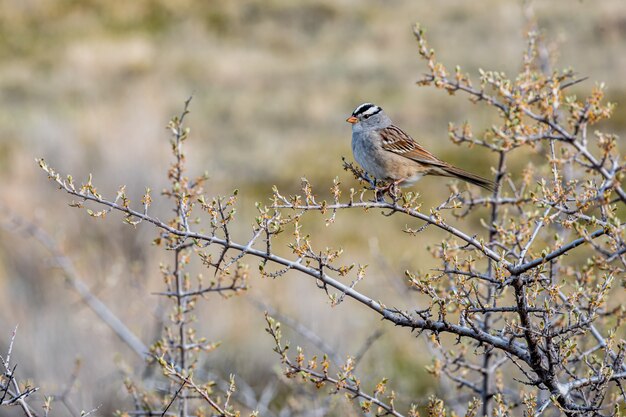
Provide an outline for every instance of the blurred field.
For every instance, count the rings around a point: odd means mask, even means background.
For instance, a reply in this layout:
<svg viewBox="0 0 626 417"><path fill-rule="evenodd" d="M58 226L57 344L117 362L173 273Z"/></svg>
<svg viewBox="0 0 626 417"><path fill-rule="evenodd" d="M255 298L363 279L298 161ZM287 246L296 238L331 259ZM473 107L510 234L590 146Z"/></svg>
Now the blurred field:
<svg viewBox="0 0 626 417"><path fill-rule="evenodd" d="M525 23L520 2L447 0L435 6L429 1L284 0L206 1L114 1L7 0L0 6L0 204L28 219L35 219L58 240L89 286L147 345L156 338L167 307L153 292L162 289L158 266L172 256L150 245L155 230L143 225L132 231L114 214L99 222L67 206L68 199L48 182L33 160L43 156L51 166L82 180L91 172L100 192L110 195L123 183L136 202L146 186L158 191L165 186L169 151L166 123L190 94L194 96L188 121L193 133L188 144L190 174L209 173L209 194L221 194L240 189L238 237L248 238L256 201L267 201L274 183L285 193L297 191L303 175L324 196L336 175L349 186L355 183L341 168L341 156L350 156L350 128L344 121L356 105L368 100L380 104L397 123L441 157L488 176L491 155L458 149L447 140L447 122L471 121L477 134L494 120L494 114L457 97L413 85L425 69L418 59L410 25L420 21L439 57L452 68L457 63L474 76L480 68L516 73L523 52ZM121 383L124 370L139 379L144 365L63 283L61 274L49 268L49 255L36 242L0 230L0 351L5 352L11 330L19 323L15 356L21 376L35 381L46 395L61 391L69 380L75 359L81 358L82 367L72 399L78 408L89 410L103 403L99 416L130 405ZM403 402L422 401L438 387L427 378L422 366L430 360L420 340L383 323L350 300L333 309L312 280L292 275L273 281L252 277L250 294L228 300L212 297L199 304L198 333L225 345L206 358L206 369L223 376L232 372L255 387L275 373L279 363L263 330L263 315L249 299L261 300L323 335L341 355L354 354L375 328L385 332L365 357L360 369L367 387L385 375ZM626 9L620 0L593 1L536 1L535 10L546 39L558 45L558 67L571 67L590 80L575 87L580 95L590 90L596 81L607 83L609 101L626 102ZM354 211L340 214L336 225L326 229L322 220L306 224L316 244L345 247L345 262L369 263L368 275L359 289L390 306L406 307L413 298L402 286L404 270L427 270L431 262L425 247L442 236L433 229L415 239L401 232L407 220ZM423 194L425 209L448 196L444 179L426 178L415 187ZM626 129L626 111L619 104L613 119L602 127L623 136ZM155 209L162 218L170 214L164 200L156 198ZM287 330L293 345L308 343Z"/></svg>

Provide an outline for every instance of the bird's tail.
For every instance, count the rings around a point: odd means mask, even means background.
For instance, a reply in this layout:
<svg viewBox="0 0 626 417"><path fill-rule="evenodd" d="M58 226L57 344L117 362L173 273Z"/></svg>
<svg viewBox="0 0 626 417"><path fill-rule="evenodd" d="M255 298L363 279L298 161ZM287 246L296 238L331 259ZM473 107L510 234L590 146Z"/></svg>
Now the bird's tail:
<svg viewBox="0 0 626 417"><path fill-rule="evenodd" d="M494 182L477 175L471 173L456 167L449 165L441 168L443 176L453 177L481 187L487 190L492 191L496 190L496 185Z"/></svg>

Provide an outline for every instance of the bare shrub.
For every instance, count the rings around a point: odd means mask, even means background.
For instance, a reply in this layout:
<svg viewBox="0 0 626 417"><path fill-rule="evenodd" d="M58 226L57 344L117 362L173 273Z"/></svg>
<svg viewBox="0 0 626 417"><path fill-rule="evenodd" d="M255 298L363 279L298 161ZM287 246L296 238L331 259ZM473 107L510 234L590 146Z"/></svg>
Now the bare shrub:
<svg viewBox="0 0 626 417"><path fill-rule="evenodd" d="M168 172L171 186L163 193L175 206L175 217L165 222L151 215L152 196L148 189L139 208L133 208L122 186L113 200L100 195L91 179L77 186L71 176L63 177L41 159L38 164L59 187L74 198L70 206L87 209L89 216L103 218L112 211L120 212L130 226L147 221L160 231L156 242L173 253L172 265L161 267L165 288L162 294L172 301L171 323L150 349L151 361L162 369L167 389L147 393L130 380L126 384L137 405L132 415L203 414L226 416L239 415L230 399L236 387L233 381L224 393L215 392L212 381L199 382L194 375L199 355L216 347L194 333L194 306L210 293L228 296L244 291L250 271L243 259L257 259L259 274L274 278L291 271L310 277L335 305L349 299L362 303L377 317L429 339L436 352L428 371L471 395L467 397L430 398L426 407L430 416L445 416L449 407L469 415L617 415L624 402L622 382L626 377L625 350L621 324L625 313L620 301L626 264L623 222L620 218L626 198L621 182L625 165L614 136L591 128L611 115L613 104L603 102L603 85L596 86L588 97L582 99L568 94L568 88L580 81L571 70L547 72L536 31L530 33L520 72L513 79L494 71L482 71L476 83L458 67L452 72L437 60L420 27L415 28L418 52L427 64L428 74L417 84L468 97L472 102L494 109L500 122L477 136L468 124L450 127L450 139L461 146L483 149L495 155L494 180L499 186L492 195L478 195L476 190L462 191L453 183L450 196L437 207L423 208L418 194L408 190L378 202L364 172L346 161L343 166L361 182L361 188L343 188L338 178L330 187L331 199L318 198L310 183L303 179L301 195L286 196L275 187L270 205L258 204L258 216L247 241L234 241L230 229L235 217L236 195L211 197L203 191L204 176L193 179L185 176L183 146L190 132L183 124L187 109L170 123L174 161ZM421 228L402 230L416 237L416 246L425 227L441 229L447 235L441 242L429 242L431 253L441 266L432 273L406 271L404 282L419 295L415 303L404 307L387 306L377 295L358 291L358 283L367 278L366 266L341 263L342 249L317 248L301 223L312 212L322 212L328 225L341 221L341 211L364 210L370 214L396 215L423 222ZM370 392L361 386L352 357L336 371L327 357L307 357L300 348L293 357L281 338L280 325L268 315L267 326L288 377L303 379L356 399L363 413L374 415L417 416L423 402L419 399L405 410L397 410L385 378ZM210 270L211 279L192 278L184 268L196 257ZM480 219L482 231L474 232L469 219ZM510 168L526 158L522 169Z"/></svg>

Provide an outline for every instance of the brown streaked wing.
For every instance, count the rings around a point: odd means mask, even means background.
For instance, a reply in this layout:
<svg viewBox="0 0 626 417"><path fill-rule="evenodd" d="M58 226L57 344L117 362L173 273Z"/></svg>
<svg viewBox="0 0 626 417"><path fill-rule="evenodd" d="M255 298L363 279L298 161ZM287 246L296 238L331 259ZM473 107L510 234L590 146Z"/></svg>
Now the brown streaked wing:
<svg viewBox="0 0 626 417"><path fill-rule="evenodd" d="M382 148L386 150L405 157L420 163L438 166L448 166L445 162L441 161L420 145L412 138L401 129L394 125L391 125L380 132L382 139Z"/></svg>

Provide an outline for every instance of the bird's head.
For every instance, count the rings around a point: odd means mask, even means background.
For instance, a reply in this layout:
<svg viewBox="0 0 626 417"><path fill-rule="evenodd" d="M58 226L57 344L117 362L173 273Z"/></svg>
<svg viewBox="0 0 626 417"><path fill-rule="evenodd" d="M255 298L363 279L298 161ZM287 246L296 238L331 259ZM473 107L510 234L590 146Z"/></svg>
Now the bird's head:
<svg viewBox="0 0 626 417"><path fill-rule="evenodd" d="M383 128L391 124L391 122L384 112L381 107L371 103L363 103L355 108L355 109L350 117L345 120L353 125L353 130L360 130L370 128Z"/></svg>

